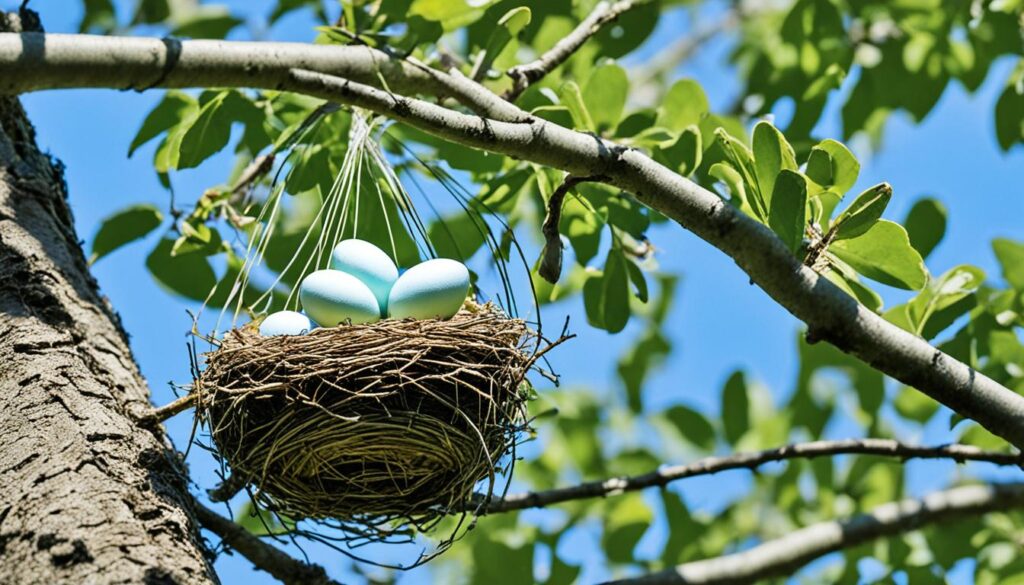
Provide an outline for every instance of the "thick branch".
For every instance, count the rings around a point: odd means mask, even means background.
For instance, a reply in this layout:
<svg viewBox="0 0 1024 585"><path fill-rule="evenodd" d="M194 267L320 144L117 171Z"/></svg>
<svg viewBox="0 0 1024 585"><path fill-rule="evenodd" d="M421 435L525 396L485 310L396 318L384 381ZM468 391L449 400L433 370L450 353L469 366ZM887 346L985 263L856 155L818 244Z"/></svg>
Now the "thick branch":
<svg viewBox="0 0 1024 585"><path fill-rule="evenodd" d="M338 585L336 581L329 578L323 568L318 565L307 564L292 557L250 533L234 522L217 514L197 501L195 505L197 518L203 527L218 535L223 543L239 553L260 569L267 572L286 585Z"/></svg>
<svg viewBox="0 0 1024 585"><path fill-rule="evenodd" d="M902 459L951 459L958 462L981 461L1001 465L1022 466L1024 459L1020 454L986 451L973 446L956 444L932 447L906 445L894 440L880 439L848 439L830 441L826 440L794 444L760 452L738 453L727 456L706 458L687 465L665 466L643 475L619 477L544 491L508 495L503 499L491 501L486 513L496 513L543 507L568 501L609 496L652 487L663 487L675 481L696 476L715 474L726 470L743 469L753 470L767 463L793 459L806 459L847 454L875 455Z"/></svg>
<svg viewBox="0 0 1024 585"><path fill-rule="evenodd" d="M110 54L88 48L82 56L73 47L97 42L88 37L69 35L43 41L39 35L0 35L0 91L20 91L50 87L145 87L158 81L161 85L244 86L284 89L369 109L453 142L535 162L581 176L606 175L612 184L634 194L641 202L663 213L728 255L772 298L808 325L810 333L865 361L874 368L923 392L964 416L972 419L1020 448L1024 447L1024 398L871 312L826 279L804 266L767 227L747 216L712 193L638 152L594 136L570 130L528 115L483 90L459 98L508 122L479 118L341 78L297 69L284 79L279 70L289 58L300 63L310 56L296 48L292 55L276 54L270 64L259 65L239 55L241 51L259 52L258 43L183 43L178 66L168 65L158 52L146 58L128 58L141 46L164 45L160 40L102 38ZM416 86L407 65L381 64L358 52L366 48L333 48L323 64L369 82L367 66L378 66L396 77L387 81L391 90L398 91L400 81ZM477 86L470 80L453 76L437 77L423 73L431 81L415 88L428 93L434 83L444 92ZM226 60L207 53L215 47L232 57ZM184 62L190 63L184 73L178 71ZM350 56L352 64L336 62Z"/></svg>
<svg viewBox="0 0 1024 585"><path fill-rule="evenodd" d="M809 526L739 553L683 564L661 572L614 582L618 584L650 585L675 584L729 585L751 583L774 577L789 575L812 561L829 553L848 548L882 537L906 532L954 518L1024 507L1024 483L964 486L930 494L919 500L911 499L885 504L868 513L845 520L825 522Z"/></svg>
<svg viewBox="0 0 1024 585"><path fill-rule="evenodd" d="M287 79L289 70L296 67L318 71L377 86L384 80L392 92L454 97L472 107L473 100L458 95L459 86L450 83L446 74L411 60L396 60L383 52L364 45L339 46L297 43L159 39L155 38L31 33L0 33L0 93L13 94L45 89L101 87L140 91L152 88L223 87L248 87L279 90Z"/></svg>
<svg viewBox="0 0 1024 585"><path fill-rule="evenodd" d="M507 72L514 82L514 86L505 96L508 100L513 101L532 84L538 81L563 63L577 51L586 41L599 32L604 25L615 20L625 12L644 3L644 0L621 0L612 4L605 1L600 2L586 18L568 35L560 40L550 49L534 61L516 66Z"/></svg>

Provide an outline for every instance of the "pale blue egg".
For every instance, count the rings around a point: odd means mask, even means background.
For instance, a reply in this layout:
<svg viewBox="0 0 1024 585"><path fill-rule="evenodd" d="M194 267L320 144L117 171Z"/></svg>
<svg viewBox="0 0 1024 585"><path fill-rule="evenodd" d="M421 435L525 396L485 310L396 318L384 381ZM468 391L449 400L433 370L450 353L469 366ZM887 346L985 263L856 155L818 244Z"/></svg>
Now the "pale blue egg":
<svg viewBox="0 0 1024 585"><path fill-rule="evenodd" d="M266 317L259 325L259 332L261 336L298 335L303 335L312 330L315 326L307 316L298 312L285 310L273 313Z"/></svg>
<svg viewBox="0 0 1024 585"><path fill-rule="evenodd" d="M467 296L470 284L469 271L462 263L449 259L435 259L426 261L410 268L399 277L392 288L388 304L390 317L398 319L411 318L419 319L449 318L456 314L463 304Z"/></svg>
<svg viewBox="0 0 1024 585"><path fill-rule="evenodd" d="M381 316L386 315L387 311L388 296L393 285L399 276L398 269L388 254L373 244L360 239L348 239L337 244L332 253L331 268L351 274L361 280L371 291L378 300Z"/></svg>
<svg viewBox="0 0 1024 585"><path fill-rule="evenodd" d="M313 272L304 279L300 286L300 297L304 312L318 324L325 327L331 327L347 321L356 324L372 323L380 319L379 302L367 286L355 276L336 270L327 269Z"/></svg>

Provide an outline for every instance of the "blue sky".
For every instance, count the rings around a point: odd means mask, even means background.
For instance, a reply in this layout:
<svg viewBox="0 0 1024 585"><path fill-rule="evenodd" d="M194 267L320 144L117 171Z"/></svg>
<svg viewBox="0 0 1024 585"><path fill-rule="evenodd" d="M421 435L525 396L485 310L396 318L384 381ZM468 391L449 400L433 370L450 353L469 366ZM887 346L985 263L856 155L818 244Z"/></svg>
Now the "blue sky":
<svg viewBox="0 0 1024 585"><path fill-rule="evenodd" d="M924 123L914 125L898 114L888 123L883 151L873 154L861 152L863 167L857 189L888 180L896 192L886 216L900 220L919 195L938 196L950 210L950 225L945 239L927 263L934 274L961 263L979 264L994 279L999 274L988 242L998 235L1024 240L1024 199L1020 188L1023 157L1019 149L1007 154L998 151L991 111L1011 64L1002 61L982 88L972 97L954 83ZM673 226L664 226L651 233L662 269L683 275L669 329L676 348L669 363L652 377L645 392L650 408L683 402L717 413L720 387L731 371L741 368L780 399L788 394L797 375L796 342L799 323L762 293L729 259L697 238ZM89 242L102 218L129 204L148 201L166 209L169 194L158 184L151 164L153 144L126 158L127 148L142 120L161 94L102 90L31 93L22 99L37 129L40 144L66 163L71 201L80 238ZM144 259L159 235L155 234L100 261L93 271L119 313L131 337L132 348L159 405L173 399L170 383L185 384L190 380L185 348L194 305L169 296L155 284L144 267ZM591 386L610 398L620 393L614 363L638 332L634 324L615 337L587 327L578 301L551 307L543 317L552 324L571 314L579 338L552 357L567 384ZM725 66L728 44L720 41L703 50L677 73L700 80L715 107L730 104L739 90L732 71ZM710 479L689 481L677 487L693 510L713 511L748 485L746 475L738 473ZM225 151L196 170L177 174L174 179L177 195L187 201L223 180L234 161ZM73 32L79 16L80 2L33 2L50 32ZM951 465L913 463L909 471L911 491L917 494L940 485L955 473ZM268 575L253 572L247 560L223 555L217 566L225 582L272 583ZM288 17L270 36L282 40L308 40L312 21L305 15ZM189 461L197 492L214 485L213 463L206 454L194 449ZM648 47L662 46L690 25L680 13L664 20ZM565 555L582 563L595 538L585 530L571 539ZM185 448L192 418L180 415L167 425L178 448ZM921 436L907 435L907 439L950 441L941 416ZM841 138L835 99L818 134ZM335 571L346 563L313 547L313 559ZM246 14L265 14L267 2L238 2L228 2ZM656 526L640 546L653 547L665 534ZM415 570L404 582L428 582L427 573ZM592 566L584 574L584 582L608 575ZM903 294L885 290L887 304L899 300ZM18 3L5 0L0 6L10 9ZM861 432L855 426L832 431ZM640 62L647 50L629 59Z"/></svg>

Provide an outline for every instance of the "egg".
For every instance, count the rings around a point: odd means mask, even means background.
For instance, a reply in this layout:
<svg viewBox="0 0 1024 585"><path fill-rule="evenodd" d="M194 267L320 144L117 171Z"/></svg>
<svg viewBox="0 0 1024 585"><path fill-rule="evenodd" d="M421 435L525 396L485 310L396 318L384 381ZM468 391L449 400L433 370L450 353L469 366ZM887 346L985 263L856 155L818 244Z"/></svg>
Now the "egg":
<svg viewBox="0 0 1024 585"><path fill-rule="evenodd" d="M435 259L426 261L410 268L398 278L391 290L388 303L389 313L392 318L401 319L408 318L423 319L438 318L447 319L456 314L463 304L467 296L470 284L469 271L462 263L449 259Z"/></svg>
<svg viewBox="0 0 1024 585"><path fill-rule="evenodd" d="M328 269L312 272L300 284L300 297L304 312L318 324L327 327L335 326L348 320L353 324L362 324L376 322L380 317L380 307L378 301L366 284L351 274L337 270Z"/></svg>
<svg viewBox="0 0 1024 585"><path fill-rule="evenodd" d="M312 330L315 326L307 316L298 312L285 310L273 313L266 317L259 325L260 336L303 335Z"/></svg>
<svg viewBox="0 0 1024 585"><path fill-rule="evenodd" d="M386 315L389 294L392 287L399 276L399 271L389 255L372 243L357 239L348 239L340 242L332 251L331 268L345 272L354 276L363 282L371 291L379 302L381 316Z"/></svg>

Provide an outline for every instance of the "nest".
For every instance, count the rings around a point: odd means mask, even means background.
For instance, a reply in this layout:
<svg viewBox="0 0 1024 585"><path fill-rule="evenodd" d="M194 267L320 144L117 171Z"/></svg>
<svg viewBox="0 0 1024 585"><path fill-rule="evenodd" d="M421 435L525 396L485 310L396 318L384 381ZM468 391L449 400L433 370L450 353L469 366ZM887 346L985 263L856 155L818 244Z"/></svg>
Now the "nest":
<svg viewBox="0 0 1024 585"><path fill-rule="evenodd" d="M411 525L426 531L447 514L465 512L477 488L493 494L497 478L526 425L525 402L530 392L525 377L537 355L527 350L534 338L522 320L507 318L496 306L468 304L452 320L386 320L371 324L316 329L304 336L262 337L250 326L228 332L218 349L206 355L206 368L195 382L199 415L209 430L218 455L238 477L248 481L255 502L289 519L330 519L368 539Z"/></svg>

